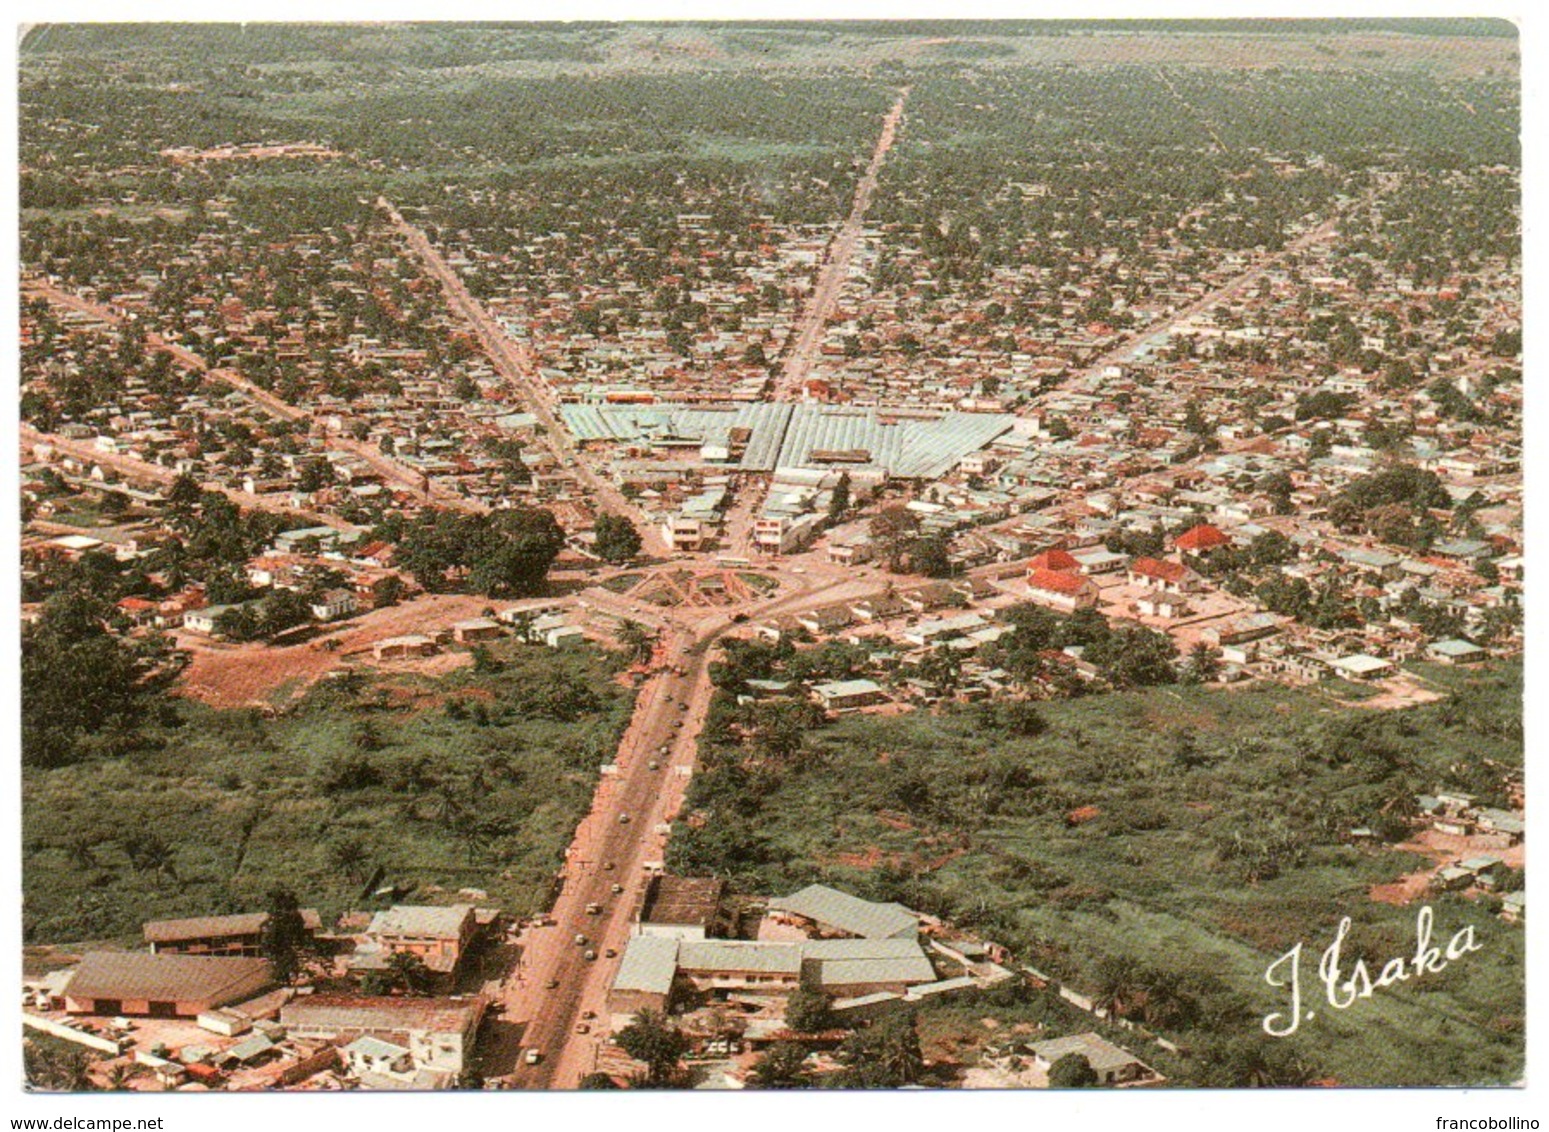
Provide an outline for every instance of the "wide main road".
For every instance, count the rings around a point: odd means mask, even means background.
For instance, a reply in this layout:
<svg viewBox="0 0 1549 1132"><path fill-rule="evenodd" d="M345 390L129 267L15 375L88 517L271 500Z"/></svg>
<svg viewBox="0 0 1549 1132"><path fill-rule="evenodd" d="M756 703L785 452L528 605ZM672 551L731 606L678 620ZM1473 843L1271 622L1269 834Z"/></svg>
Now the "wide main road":
<svg viewBox="0 0 1549 1132"><path fill-rule="evenodd" d="M518 1064L510 1079L517 1088L570 1089L597 1066L607 1028L605 998L648 880L644 865L663 861L672 821L681 808L696 758L696 744L712 694L707 665L713 644L733 626L735 611L721 608L690 624L688 611L681 609L660 638L657 668L638 693L635 715L623 738L612 771L601 776L592 809L580 825L566 858L563 887L546 926L524 929L519 977L508 985L504 1013L511 1022L525 1025L521 1047L540 1051L537 1065ZM794 590L742 609L752 618L793 611L877 589L876 583L837 572L793 578ZM583 1022L590 1032L576 1032Z"/></svg>
<svg viewBox="0 0 1549 1132"><path fill-rule="evenodd" d="M448 304L474 332L489 360L504 379L517 389L525 406L545 428L545 443L560 462L572 470L579 481L593 492L600 508L632 519L638 527L647 553L656 555L667 550L660 533L639 508L608 481L592 471L554 411L552 397L531 351L511 338L466 287L460 277L424 234L406 219L385 197L379 197L376 204L416 255L430 275L441 283Z"/></svg>
<svg viewBox="0 0 1549 1132"><path fill-rule="evenodd" d="M879 137L867 167L858 181L850 212L832 241L794 336L794 344L783 365L774 389L775 399L797 395L821 344L827 321L836 304L860 240L863 224L876 189L880 172L901 124L910 88L903 87L890 111L885 115Z"/></svg>

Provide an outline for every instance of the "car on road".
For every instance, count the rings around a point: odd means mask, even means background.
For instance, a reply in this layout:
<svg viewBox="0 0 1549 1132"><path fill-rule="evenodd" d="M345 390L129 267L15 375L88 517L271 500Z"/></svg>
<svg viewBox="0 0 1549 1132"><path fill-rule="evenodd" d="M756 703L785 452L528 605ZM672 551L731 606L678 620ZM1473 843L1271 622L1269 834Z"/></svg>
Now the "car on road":
<svg viewBox="0 0 1549 1132"><path fill-rule="evenodd" d="M559 980L556 978L550 978L545 985L546 989L552 990L558 988L560 984Z"/></svg>
<svg viewBox="0 0 1549 1132"><path fill-rule="evenodd" d="M541 1061L542 1057L541 1051L535 1048L527 1050L524 1057L526 1064L531 1065L536 1065Z"/></svg>
<svg viewBox="0 0 1549 1132"><path fill-rule="evenodd" d="M653 759L648 762L648 769L654 771L659 770L660 764L658 760Z"/></svg>
<svg viewBox="0 0 1549 1132"><path fill-rule="evenodd" d="M603 867L605 871L611 871L615 868L615 864L610 861L604 863Z"/></svg>
<svg viewBox="0 0 1549 1132"><path fill-rule="evenodd" d="M592 949L587 949L584 953L585 960L590 961L594 961L597 957L596 951Z"/></svg>
<svg viewBox="0 0 1549 1132"><path fill-rule="evenodd" d="M595 1019L596 1015L595 1011L590 1010L586 1010L581 1013L581 1018L585 1020L590 1020Z"/></svg>
<svg viewBox="0 0 1549 1132"><path fill-rule="evenodd" d="M578 1022L575 1028L575 1032L579 1034L588 1034L591 1028L589 1023L582 1021L584 1022Z"/></svg>
<svg viewBox="0 0 1549 1132"><path fill-rule="evenodd" d="M578 946L585 946L588 942L587 937L583 934L578 933L575 937L575 944Z"/></svg>
<svg viewBox="0 0 1549 1132"><path fill-rule="evenodd" d="M621 813L618 818L619 824L628 824L630 820L629 814L625 813Z"/></svg>
<svg viewBox="0 0 1549 1132"><path fill-rule="evenodd" d="M595 903L589 903L586 907L586 911L588 915L599 915L602 911L601 904Z"/></svg>
<svg viewBox="0 0 1549 1132"><path fill-rule="evenodd" d="M604 954L606 958L613 958L617 957L617 950L611 947L605 949Z"/></svg>

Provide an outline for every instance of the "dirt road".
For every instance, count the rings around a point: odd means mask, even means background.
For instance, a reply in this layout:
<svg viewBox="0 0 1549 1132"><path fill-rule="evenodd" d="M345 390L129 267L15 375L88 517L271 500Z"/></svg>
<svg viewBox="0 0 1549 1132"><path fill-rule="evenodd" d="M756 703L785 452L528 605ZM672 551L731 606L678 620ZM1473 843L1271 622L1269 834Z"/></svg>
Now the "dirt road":
<svg viewBox="0 0 1549 1132"><path fill-rule="evenodd" d="M168 340L156 331L147 331L144 338L148 349L167 354L186 369L203 374L237 392L255 406L280 419L317 426L310 411L289 403L230 369L210 367L205 359L180 344ZM433 483L428 484L422 474L387 456L379 450L346 434L329 435L328 443L333 447L349 452L369 465L387 482L428 497L430 502L464 511L486 511L486 506ZM29 280L24 286L25 293L62 307L88 314L114 326L121 325L131 317L114 306L74 295L42 280Z"/></svg>
<svg viewBox="0 0 1549 1132"><path fill-rule="evenodd" d="M861 235L864 220L875 192L880 172L901 124L910 88L904 87L883 121L881 132L868 165L857 185L850 212L830 244L812 293L798 323L791 350L786 357L772 394L775 399L789 398L797 395L821 346L826 325L845 282Z"/></svg>
<svg viewBox="0 0 1549 1132"><path fill-rule="evenodd" d="M661 534L638 507L607 480L593 472L574 445L554 410L555 400L539 372L537 360L525 346L514 341L470 293L458 275L419 229L407 221L386 198L378 197L377 204L429 273L441 283L449 306L473 330L483 350L500 375L518 391L525 407L535 416L546 431L542 442L594 495L601 509L631 518L642 534L644 552L653 556L667 551Z"/></svg>
<svg viewBox="0 0 1549 1132"><path fill-rule="evenodd" d="M97 451L94 442L73 440L40 431L24 424L19 427L19 441L25 448L40 444L50 444L56 452L72 456L82 461L116 471L130 481L161 486L170 486L179 475L172 469L127 455ZM355 530L352 526L338 517L291 506L278 499L254 494L217 484L205 483L204 488L223 494L244 508L294 515L341 530Z"/></svg>

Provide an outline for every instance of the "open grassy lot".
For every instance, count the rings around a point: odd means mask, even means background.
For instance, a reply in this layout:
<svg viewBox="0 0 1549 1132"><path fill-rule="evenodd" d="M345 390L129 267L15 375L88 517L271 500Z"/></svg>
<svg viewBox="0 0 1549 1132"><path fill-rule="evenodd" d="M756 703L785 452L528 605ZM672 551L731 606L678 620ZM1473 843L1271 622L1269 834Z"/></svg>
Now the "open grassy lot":
<svg viewBox="0 0 1549 1132"><path fill-rule="evenodd" d="M995 706L898 717L848 716L809 735L802 750L781 764L751 761L726 726L689 800L703 826L675 837L672 850L679 868L712 868L765 891L786 891L816 879L946 916L1013 947L1020 959L1086 992L1142 1003L1160 971L1184 1003L1157 1031L1200 1050L1233 1038L1266 1044L1259 1021L1284 1003L1263 978L1267 965L1304 940L1307 1008L1318 1012L1287 1045L1319 1077L1360 1085L1507 1082L1522 1073L1523 933L1497 920L1491 899L1433 898L1438 943L1471 924L1480 948L1437 975L1383 989L1345 1010L1318 1009L1317 961L1343 915L1353 919L1344 966L1364 955L1374 979L1387 959L1414 955L1416 906L1396 907L1370 901L1367 889L1423 866L1419 856L1396 849L1413 794L1452 785L1504 803L1503 770L1522 765L1519 667L1460 675L1446 701L1385 713L1342 706L1319 692L1274 686L1232 691L1178 687L1040 705L1042 720L1013 735ZM1184 1083L1210 1083L1203 1057L1171 1066ZM1368 825L1384 831L1388 844L1354 845L1349 830Z"/></svg>
<svg viewBox="0 0 1549 1132"><path fill-rule="evenodd" d="M24 915L27 942L136 936L142 919L260 908L270 887L283 884L328 914L371 905L360 896L373 879L435 903L437 889L483 888L492 902L521 914L546 906L549 882L592 794L599 766L611 758L630 709L631 694L613 680L614 659L592 651L556 653L538 646L505 643L489 649L489 659L440 679L357 673L326 683L281 715L215 710L190 701L177 701L175 723L156 729L153 746L118 759L24 773Z"/></svg>

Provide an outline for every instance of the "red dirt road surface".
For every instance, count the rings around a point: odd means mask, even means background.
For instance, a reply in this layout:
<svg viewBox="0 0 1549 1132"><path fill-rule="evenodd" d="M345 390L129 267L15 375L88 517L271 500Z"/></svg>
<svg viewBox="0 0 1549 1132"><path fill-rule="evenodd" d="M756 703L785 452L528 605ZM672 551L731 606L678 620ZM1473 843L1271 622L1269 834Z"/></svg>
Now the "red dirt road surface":
<svg viewBox="0 0 1549 1132"><path fill-rule="evenodd" d="M489 599L474 595L427 595L396 606L373 611L303 643L277 648L260 643L232 644L216 642L184 631L178 634L179 646L191 651L193 659L180 680L181 693L217 707L277 706L276 693L284 700L298 695L327 673L353 660L375 664L369 649L373 643L389 637L447 629L455 621L479 616L489 605ZM393 661L380 667L430 673L449 670L448 656L442 655L417 662ZM338 641L337 648L326 648L324 641Z"/></svg>

